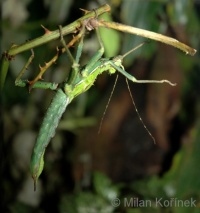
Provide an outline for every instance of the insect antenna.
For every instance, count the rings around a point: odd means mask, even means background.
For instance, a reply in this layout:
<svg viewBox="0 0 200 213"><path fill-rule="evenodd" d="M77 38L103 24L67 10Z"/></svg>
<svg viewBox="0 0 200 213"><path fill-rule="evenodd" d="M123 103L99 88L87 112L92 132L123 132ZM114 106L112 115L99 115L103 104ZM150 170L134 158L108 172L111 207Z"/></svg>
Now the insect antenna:
<svg viewBox="0 0 200 213"><path fill-rule="evenodd" d="M156 140L155 139L148 128L147 127L143 121L136 106L133 96L131 92L130 88L127 77L126 79L126 82L130 96L134 107L137 114L140 120L143 125L143 126L146 130L148 134L149 134L152 139L154 143L155 144L156 144Z"/></svg>
<svg viewBox="0 0 200 213"><path fill-rule="evenodd" d="M98 134L100 134L102 126L103 121L109 105L115 89L118 79L118 75L117 74L115 81L110 95L106 106L102 117L101 120L98 131ZM144 41L144 42L135 47L124 54L119 56L121 57L121 59L125 58L128 55L136 50L141 47L149 41ZM139 117L145 128L149 133L152 138L153 138L155 144L155 140L154 138L143 122L140 116L138 111L137 110L136 105L135 107L136 111ZM134 104L135 105L133 98L132 96L132 101ZM130 89L129 86L127 87ZM130 90L128 91L130 92Z"/></svg>
<svg viewBox="0 0 200 213"><path fill-rule="evenodd" d="M109 105L114 92L118 79L118 75L117 74L115 81L110 95L107 103L102 117L101 120L98 131L98 134L100 134L102 126L103 121L106 113Z"/></svg>
<svg viewBox="0 0 200 213"><path fill-rule="evenodd" d="M149 42L150 41L144 41L144 42L135 47L127 52L121 56L122 58L122 59L126 57L128 55L141 47L145 44Z"/></svg>

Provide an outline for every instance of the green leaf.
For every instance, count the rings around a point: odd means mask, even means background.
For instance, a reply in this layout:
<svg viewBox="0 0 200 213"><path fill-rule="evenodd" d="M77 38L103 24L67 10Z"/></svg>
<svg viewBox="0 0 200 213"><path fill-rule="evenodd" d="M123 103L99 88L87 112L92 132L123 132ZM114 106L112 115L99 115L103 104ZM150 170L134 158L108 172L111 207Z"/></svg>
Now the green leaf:
<svg viewBox="0 0 200 213"><path fill-rule="evenodd" d="M101 26L100 31L101 38L104 44L105 50L105 57L111 57L117 55L120 49L120 36L119 32L118 32L114 30L105 28L106 27L102 27ZM100 17L107 21L112 21L110 14L106 13Z"/></svg>

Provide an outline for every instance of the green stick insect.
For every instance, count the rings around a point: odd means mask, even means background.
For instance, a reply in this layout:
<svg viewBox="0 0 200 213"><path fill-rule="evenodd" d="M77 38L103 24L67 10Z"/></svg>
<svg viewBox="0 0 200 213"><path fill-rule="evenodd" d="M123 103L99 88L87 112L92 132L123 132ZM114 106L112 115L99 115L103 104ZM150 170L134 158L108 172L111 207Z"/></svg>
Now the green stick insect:
<svg viewBox="0 0 200 213"><path fill-rule="evenodd" d="M45 150L51 139L54 135L57 126L59 121L67 106L75 97L87 91L94 83L97 77L105 71L107 71L111 74L113 74L117 71L124 75L126 78L135 83L167 83L174 87L176 85L167 80L138 80L134 77L125 71L122 62L123 58L135 50L143 45L144 43L131 50L125 54L117 56L111 59L109 58L102 58L104 51L104 47L97 28L97 35L100 46L100 48L97 52L87 64L87 65L82 68L80 68L79 62L83 46L83 41L84 35L82 36L77 48L77 53L75 59L73 58L62 37L62 31L60 27L61 40L65 48L68 55L72 62L72 69L71 74L67 80L67 81L58 86L56 93L47 111L41 126L32 155L31 162L31 171L34 182L34 188L36 191L36 185L38 178L41 173L43 169L44 163L43 159Z"/></svg>
<svg viewBox="0 0 200 213"><path fill-rule="evenodd" d="M179 48L187 53L194 55L196 51L188 46L174 39L165 36L160 38L158 34L147 31L142 31L136 32L136 28L112 22L110 23L93 18L89 18L82 21L82 26L79 34L77 38L80 38L75 59L70 52L68 47L77 41L77 39L73 39L67 46L63 38L63 29L59 27L60 38L66 52L72 63L72 68L69 77L64 82L60 84L38 81L42 76L38 75L31 84L31 88L41 88L55 90L56 93L47 111L40 128L32 154L30 167L32 176L34 181L34 190L36 190L37 181L44 167L44 156L45 150L51 139L54 135L60 119L66 108L74 98L88 90L94 83L97 77L105 71L108 71L108 73L113 74L117 71L119 72L132 82L137 83L167 83L172 86L177 85L167 80L138 80L133 76L126 72L122 64L123 58L144 44L144 43L132 49L125 54L117 56L113 58L103 58L104 50L104 46L97 28L102 26L119 30L139 35L166 43ZM92 58L84 67L80 67L79 63L83 47L83 41L86 29L90 31L96 28L97 37L100 45L100 48ZM21 79L21 78L34 56L32 51L32 55L20 73L18 78L16 80L16 85L21 86L25 86L30 83ZM54 60L52 60L50 64L46 64L45 67L40 70L42 75ZM62 49L61 53L65 52ZM59 56L59 49L58 54Z"/></svg>

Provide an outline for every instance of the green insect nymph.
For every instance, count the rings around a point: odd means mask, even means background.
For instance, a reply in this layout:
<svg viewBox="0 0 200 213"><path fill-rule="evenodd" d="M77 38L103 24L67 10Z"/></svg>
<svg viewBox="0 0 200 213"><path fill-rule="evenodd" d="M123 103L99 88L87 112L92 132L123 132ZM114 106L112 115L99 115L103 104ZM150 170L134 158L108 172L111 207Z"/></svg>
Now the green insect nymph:
<svg viewBox="0 0 200 213"><path fill-rule="evenodd" d="M66 82L59 85L56 93L47 111L42 123L33 151L31 161L31 171L34 182L34 188L36 191L36 185L38 178L41 173L43 169L44 163L43 157L44 157L45 150L51 139L54 135L59 121L67 106L75 97L83 93L89 89L94 83L97 77L105 71L107 71L112 74L118 71L122 74L128 79L136 83L163 83L165 82L173 86L176 85L167 80L138 80L134 77L125 71L122 62L123 58L135 50L143 45L144 43L140 44L135 48L123 55L118 56L111 59L107 58L102 58L104 51L104 47L99 34L97 29L97 36L100 44L100 48L97 52L87 64L84 68L80 68L79 63L79 59L82 51L83 41L83 36L81 39L78 46L76 60L74 59L63 41L63 44L66 49L66 51L70 57L69 57L72 61L72 69L71 74Z"/></svg>

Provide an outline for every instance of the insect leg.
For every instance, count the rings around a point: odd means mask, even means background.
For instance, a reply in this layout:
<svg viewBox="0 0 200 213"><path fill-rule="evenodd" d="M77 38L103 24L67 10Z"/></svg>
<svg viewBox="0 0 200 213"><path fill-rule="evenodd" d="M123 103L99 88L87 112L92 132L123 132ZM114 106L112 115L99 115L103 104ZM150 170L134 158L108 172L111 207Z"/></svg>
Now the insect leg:
<svg viewBox="0 0 200 213"><path fill-rule="evenodd" d="M21 79L25 72L28 68L28 67L31 63L32 62L34 57L34 52L32 48L31 51L31 55L28 60L27 62L22 69L15 81L15 86L24 87L28 86L29 87L29 91L33 88L49 89L54 90L57 88L58 84L49 82L44 82L38 81L40 82L35 82L34 84L30 83L31 82L27 80L23 80Z"/></svg>
<svg viewBox="0 0 200 213"><path fill-rule="evenodd" d="M104 47L103 42L100 35L98 28L97 27L96 32L97 36L99 44L100 44L100 49L98 50L87 64L85 68L82 72L82 74L84 77L88 76L89 72L90 74L91 69L102 56L104 53Z"/></svg>
<svg viewBox="0 0 200 213"><path fill-rule="evenodd" d="M66 53L67 51L68 56L72 63L73 65L75 62L75 60L70 51L69 48L68 48L66 43L63 37L62 30L62 26L61 25L57 26L59 27L60 36L60 40L62 44L65 49Z"/></svg>
<svg viewBox="0 0 200 213"><path fill-rule="evenodd" d="M59 24L60 36L60 40L66 51L69 58L72 63L72 69L69 76L66 81L69 84L73 84L76 79L77 79L77 75L78 75L80 70L79 67L80 67L79 63L80 57L82 53L83 44L83 40L85 32L85 27L83 26L80 31L78 35L75 37L77 41L80 37L81 39L77 48L77 52L75 60L71 53L68 47L70 45L66 45L65 41L62 34L62 28Z"/></svg>
<svg viewBox="0 0 200 213"><path fill-rule="evenodd" d="M28 68L28 67L33 60L34 56L34 52L32 48L31 50L31 55L28 60L27 63L26 63L17 77L15 81L15 85L18 86L22 87L25 86L25 84L24 86L21 79L25 72Z"/></svg>
<svg viewBox="0 0 200 213"><path fill-rule="evenodd" d="M172 86L176 86L176 83L173 83L168 80L162 79L164 80L137 80L136 78L125 71L123 66L121 65L122 66L117 66L114 62L110 61L109 63L110 63L112 67L113 67L122 74L128 79L135 83L167 83Z"/></svg>
<svg viewBox="0 0 200 213"><path fill-rule="evenodd" d="M77 51L75 60L76 64L79 64L80 58L82 53L83 47L83 42L85 34L85 26L83 25L79 34L80 34L80 41L77 48Z"/></svg>
<svg viewBox="0 0 200 213"><path fill-rule="evenodd" d="M61 49L57 48L57 52L55 56L48 62L45 63L45 66L41 67L40 65L39 69L40 67L40 71L38 75L31 81L29 81L29 84L31 88L38 88L38 84L36 87L35 83L36 85L39 79L40 80L42 79L42 76L51 65L56 63L57 60L62 53L66 52L66 48L64 47ZM82 35L80 32L79 34L74 37L73 38L73 39L66 45L68 49L70 47L79 40ZM40 81L39 85L42 83ZM49 89L52 89L50 86ZM26 83L28 82L23 82Z"/></svg>

